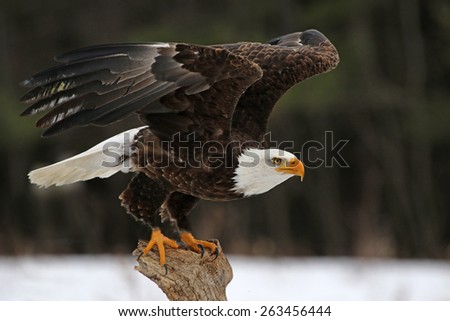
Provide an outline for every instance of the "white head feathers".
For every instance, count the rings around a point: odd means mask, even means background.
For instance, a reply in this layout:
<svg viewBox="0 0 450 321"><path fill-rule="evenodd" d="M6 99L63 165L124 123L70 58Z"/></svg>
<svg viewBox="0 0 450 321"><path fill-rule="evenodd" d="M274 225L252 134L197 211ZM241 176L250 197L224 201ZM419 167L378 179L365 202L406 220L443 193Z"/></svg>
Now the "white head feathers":
<svg viewBox="0 0 450 321"><path fill-rule="evenodd" d="M252 148L244 150L238 158L238 165L235 170L235 175L233 178L235 183L234 192L241 193L245 196L257 195L266 192L291 177L296 175L302 178L304 174L304 169L303 165L296 156L289 152L278 149L257 149Z"/></svg>

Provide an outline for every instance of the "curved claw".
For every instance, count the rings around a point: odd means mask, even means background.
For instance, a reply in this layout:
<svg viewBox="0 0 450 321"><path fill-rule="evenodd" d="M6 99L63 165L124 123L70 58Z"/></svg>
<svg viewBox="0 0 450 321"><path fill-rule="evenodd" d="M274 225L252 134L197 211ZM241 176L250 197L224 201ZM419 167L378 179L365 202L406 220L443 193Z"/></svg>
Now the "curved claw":
<svg viewBox="0 0 450 321"><path fill-rule="evenodd" d="M217 246L216 247L213 251L211 251L210 255L213 256L214 256L214 261L219 255L219 244L217 239L210 239L206 241L209 241L207 242L213 243Z"/></svg>
<svg viewBox="0 0 450 321"><path fill-rule="evenodd" d="M215 255L214 260L217 259L218 255L219 257L219 247L216 247L215 251L210 253L211 257L212 256L214 255L214 257Z"/></svg>
<svg viewBox="0 0 450 321"><path fill-rule="evenodd" d="M165 271L165 275L169 274L168 273L168 266L166 263L162 265L164 267Z"/></svg>
<svg viewBox="0 0 450 321"><path fill-rule="evenodd" d="M201 244L197 244L197 246L200 250L201 258L203 258L205 251L205 249L203 245Z"/></svg>

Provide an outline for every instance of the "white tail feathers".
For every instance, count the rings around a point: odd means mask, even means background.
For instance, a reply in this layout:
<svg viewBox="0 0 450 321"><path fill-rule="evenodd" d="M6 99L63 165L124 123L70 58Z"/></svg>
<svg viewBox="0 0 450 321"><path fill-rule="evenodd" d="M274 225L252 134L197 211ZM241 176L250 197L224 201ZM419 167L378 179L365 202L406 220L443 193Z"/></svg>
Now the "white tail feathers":
<svg viewBox="0 0 450 321"><path fill-rule="evenodd" d="M133 164L124 161L128 159L130 151L131 144L135 141L135 137L139 130L145 127L141 127L126 131L110 138L98 144L86 151L80 154L54 164L31 171L28 175L31 182L45 188L54 185L58 186L73 183L79 181L89 180L93 178L107 178L120 171L127 172L133 169Z"/></svg>

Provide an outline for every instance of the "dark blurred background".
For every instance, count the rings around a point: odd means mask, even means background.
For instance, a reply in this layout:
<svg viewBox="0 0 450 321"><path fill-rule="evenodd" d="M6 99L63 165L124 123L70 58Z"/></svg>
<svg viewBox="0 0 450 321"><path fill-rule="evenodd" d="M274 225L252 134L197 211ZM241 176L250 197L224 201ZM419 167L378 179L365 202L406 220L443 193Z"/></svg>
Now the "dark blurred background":
<svg viewBox="0 0 450 321"><path fill-rule="evenodd" d="M170 41L209 44L249 41L264 42L279 35L314 28L324 33L336 45L342 61L335 71L309 80L294 88L279 102L270 120L271 136L278 140L294 140L297 152L305 142L313 140L324 143L326 131L333 131L334 141L349 140L341 154L350 167L328 166L307 169L305 180L292 179L264 195L250 199L226 203L203 202L191 215L195 234L200 238L219 238L226 253L262 255L327 255L437 258L450 258L450 221L450 113L449 98L450 68L450 3L444 0L274 1L188 1L127 1L119 0L97 1L0 1L0 139L2 150L0 161L0 254L63 253L131 253L138 238L148 238L149 230L126 215L117 198L132 176L119 174L107 180L98 179L65 187L41 190L29 184L26 175L30 170L78 153L119 132L140 125L134 117L110 127L76 129L48 139L40 138L41 130L34 128L35 118L22 118L18 116L25 107L18 100L26 90L18 86L19 81L53 64L51 57L67 50L100 43Z"/></svg>

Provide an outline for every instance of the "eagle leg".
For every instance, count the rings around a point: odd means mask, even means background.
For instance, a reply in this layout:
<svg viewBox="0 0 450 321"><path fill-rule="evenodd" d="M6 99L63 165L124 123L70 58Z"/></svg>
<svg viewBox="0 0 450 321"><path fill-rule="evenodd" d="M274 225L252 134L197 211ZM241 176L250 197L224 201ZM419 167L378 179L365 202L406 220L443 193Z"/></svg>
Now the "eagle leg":
<svg viewBox="0 0 450 321"><path fill-rule="evenodd" d="M176 249L180 247L178 243L176 241L169 238L162 234L161 230L159 228L155 228L152 230L152 234L150 239L147 245L144 249L141 255L145 255L156 245L158 249L160 258L160 265L165 267L167 274L166 258L165 251L165 247L163 246L167 245L172 248Z"/></svg>
<svg viewBox="0 0 450 321"><path fill-rule="evenodd" d="M215 256L214 260L215 259L217 258L219 253L219 249L217 245L215 243L208 241L199 240L195 238L194 237L190 232L181 232L180 237L181 241L185 244L193 251L201 254L202 258L203 257L205 250L205 248L210 250L211 251L211 255Z"/></svg>

